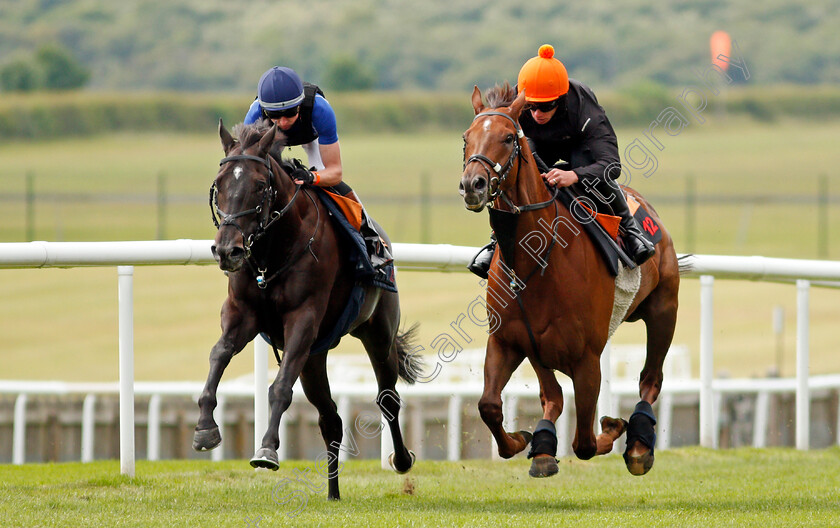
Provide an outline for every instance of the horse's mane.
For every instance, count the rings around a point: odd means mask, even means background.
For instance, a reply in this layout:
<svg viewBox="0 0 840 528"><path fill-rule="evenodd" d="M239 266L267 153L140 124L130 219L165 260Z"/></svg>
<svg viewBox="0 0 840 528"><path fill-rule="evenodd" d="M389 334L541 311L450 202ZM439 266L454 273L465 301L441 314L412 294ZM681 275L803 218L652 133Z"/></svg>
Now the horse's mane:
<svg viewBox="0 0 840 528"><path fill-rule="evenodd" d="M506 107L513 103L517 95L516 89L509 84L506 80L502 85L497 84L486 92L485 96L488 107L493 109L501 107Z"/></svg>
<svg viewBox="0 0 840 528"><path fill-rule="evenodd" d="M272 121L265 119L261 119L252 124L239 123L232 127L231 134L240 146L243 151L257 143L272 127ZM270 149L269 154L281 163L281 153L285 145L285 139L281 134L281 139L275 142Z"/></svg>

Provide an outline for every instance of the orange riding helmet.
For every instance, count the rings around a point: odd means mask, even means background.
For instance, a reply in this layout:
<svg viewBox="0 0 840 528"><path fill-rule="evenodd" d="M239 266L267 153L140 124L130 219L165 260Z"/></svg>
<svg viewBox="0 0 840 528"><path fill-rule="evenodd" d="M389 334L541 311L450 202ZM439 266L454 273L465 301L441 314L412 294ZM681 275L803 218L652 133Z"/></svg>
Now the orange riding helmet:
<svg viewBox="0 0 840 528"><path fill-rule="evenodd" d="M545 43L538 49L538 56L530 59L524 64L519 73L518 80L518 91L525 92L527 102L543 102L552 101L567 93L569 88L568 74L565 67L558 59L554 58L554 47Z"/></svg>

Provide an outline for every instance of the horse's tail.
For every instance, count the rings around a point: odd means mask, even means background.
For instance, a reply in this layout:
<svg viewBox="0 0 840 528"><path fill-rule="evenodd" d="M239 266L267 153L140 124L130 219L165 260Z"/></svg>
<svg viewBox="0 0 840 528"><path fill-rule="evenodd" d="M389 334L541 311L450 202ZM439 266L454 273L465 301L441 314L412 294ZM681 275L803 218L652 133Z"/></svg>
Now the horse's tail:
<svg viewBox="0 0 840 528"><path fill-rule="evenodd" d="M414 353L415 343L419 327L419 323L414 323L408 330L398 333L396 337L396 344L399 366L399 377L409 384L414 384L419 377L423 375L424 365L421 356Z"/></svg>
<svg viewBox="0 0 840 528"><path fill-rule="evenodd" d="M694 254L686 254L678 257L678 266L679 274L683 275L693 271L693 260Z"/></svg>

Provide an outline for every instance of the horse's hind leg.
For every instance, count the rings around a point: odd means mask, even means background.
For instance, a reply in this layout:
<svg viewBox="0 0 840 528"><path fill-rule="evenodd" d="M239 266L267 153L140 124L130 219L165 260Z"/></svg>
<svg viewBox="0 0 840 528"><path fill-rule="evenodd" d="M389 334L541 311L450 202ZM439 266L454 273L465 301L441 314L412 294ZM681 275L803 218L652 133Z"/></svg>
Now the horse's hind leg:
<svg viewBox="0 0 840 528"><path fill-rule="evenodd" d="M315 406L319 413L319 425L327 450L327 470L325 474L318 471L319 475L328 479L329 486L328 493L328 500L336 500L340 499L338 476L340 470L338 461L339 450L342 440L342 421L332 398L327 375L326 362L326 353L310 356L300 376L302 388L308 400Z"/></svg>
<svg viewBox="0 0 840 528"><path fill-rule="evenodd" d="M411 469L415 461L415 455L406 448L400 428L399 417L402 402L396 390L396 382L399 376L399 358L397 350L397 334L400 316L398 294L384 291L378 305L371 318L351 334L361 340L369 356L378 383L378 393L376 401L388 424L394 446L394 451L389 460L395 471L405 473Z"/></svg>
<svg viewBox="0 0 840 528"><path fill-rule="evenodd" d="M627 433L627 446L624 456L627 467L631 474L642 475L646 473L652 468L654 461L655 431L656 418L651 407L660 394L663 377L663 364L673 338L676 322L677 310L678 274L673 280L662 280L643 305L640 316L645 321L647 337L647 353L645 363L640 375L640 401L630 418Z"/></svg>
<svg viewBox="0 0 840 528"><path fill-rule="evenodd" d="M577 420L575 438L573 442L573 449L577 457L585 460L597 455L603 455L612 451L614 441L620 437L625 431L625 424L622 420L605 417L601 420L603 432L596 437L593 430L597 401L599 396L601 376L599 353L587 352L575 368L573 375Z"/></svg>
<svg viewBox="0 0 840 528"><path fill-rule="evenodd" d="M513 351L504 349L500 343L491 336L488 342L484 368L484 390L478 404L479 412L481 416L497 443L499 455L503 458L507 459L524 450L531 440L531 434L523 431L511 434L504 431L501 393L513 373L523 360L524 356Z"/></svg>

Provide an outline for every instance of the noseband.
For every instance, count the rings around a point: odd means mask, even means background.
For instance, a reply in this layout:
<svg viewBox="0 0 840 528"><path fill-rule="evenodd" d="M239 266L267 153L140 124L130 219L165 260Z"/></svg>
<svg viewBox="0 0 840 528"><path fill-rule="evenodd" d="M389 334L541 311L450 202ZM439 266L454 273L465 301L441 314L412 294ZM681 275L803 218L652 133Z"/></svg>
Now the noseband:
<svg viewBox="0 0 840 528"><path fill-rule="evenodd" d="M500 197L511 207L514 214L546 207L553 203L559 191L559 187L554 189L552 198L544 202L521 206L514 205L502 189L502 185L510 174L515 160L528 162L523 155L520 140L525 136L518 122L506 113L497 111L486 111L476 115L473 121L484 116L502 116L511 122L515 128L517 137L510 155L503 166L482 154L474 154L464 161L463 171L467 165L473 162L479 162L485 170L490 188L487 201L491 202ZM490 173L495 173L495 177Z"/></svg>

